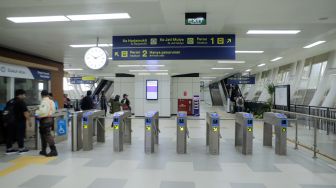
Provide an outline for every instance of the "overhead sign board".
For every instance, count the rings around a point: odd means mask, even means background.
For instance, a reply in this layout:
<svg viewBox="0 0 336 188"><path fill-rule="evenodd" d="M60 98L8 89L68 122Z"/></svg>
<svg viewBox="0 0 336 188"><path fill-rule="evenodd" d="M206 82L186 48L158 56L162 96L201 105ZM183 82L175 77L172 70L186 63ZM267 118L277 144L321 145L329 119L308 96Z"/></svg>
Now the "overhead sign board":
<svg viewBox="0 0 336 188"><path fill-rule="evenodd" d="M0 76L5 77L21 78L26 79L46 80L50 80L51 78L51 74L49 71L38 69L29 68L24 66L15 65L11 64L3 63L0 62Z"/></svg>
<svg viewBox="0 0 336 188"><path fill-rule="evenodd" d="M96 80L95 77L89 77L86 76L82 77L70 77L70 83L73 84L94 84ZM90 78L92 79L89 79Z"/></svg>
<svg viewBox="0 0 336 188"><path fill-rule="evenodd" d="M207 23L206 17L206 13L204 12L194 12L190 13L185 13L185 25L206 25Z"/></svg>
<svg viewBox="0 0 336 188"><path fill-rule="evenodd" d="M160 35L138 36L117 36L113 37L113 60L186 60L190 59L201 60L210 59L218 60L222 59L233 60L235 59L235 35L229 34L227 35Z"/></svg>
<svg viewBox="0 0 336 188"><path fill-rule="evenodd" d="M255 84L255 77L253 76L243 76L241 77L234 77L228 78L228 82L226 83L235 85L242 84Z"/></svg>

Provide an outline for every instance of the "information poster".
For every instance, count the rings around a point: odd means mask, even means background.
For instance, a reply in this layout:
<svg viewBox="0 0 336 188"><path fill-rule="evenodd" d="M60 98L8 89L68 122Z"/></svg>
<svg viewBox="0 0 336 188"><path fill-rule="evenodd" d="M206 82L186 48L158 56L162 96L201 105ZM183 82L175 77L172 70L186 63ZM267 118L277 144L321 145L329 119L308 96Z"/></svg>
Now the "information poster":
<svg viewBox="0 0 336 188"><path fill-rule="evenodd" d="M146 80L146 99L149 100L158 100L158 80Z"/></svg>

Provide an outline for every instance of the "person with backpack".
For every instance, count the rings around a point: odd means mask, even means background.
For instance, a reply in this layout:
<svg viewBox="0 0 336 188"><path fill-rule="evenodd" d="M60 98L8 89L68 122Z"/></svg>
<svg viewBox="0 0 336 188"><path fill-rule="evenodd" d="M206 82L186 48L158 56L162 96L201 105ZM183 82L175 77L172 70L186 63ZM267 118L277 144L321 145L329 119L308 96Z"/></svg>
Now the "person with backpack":
<svg viewBox="0 0 336 188"><path fill-rule="evenodd" d="M106 117L107 109L107 100L105 94L104 90L103 92L102 90L100 100L100 104L101 110L104 110L105 111L105 115Z"/></svg>
<svg viewBox="0 0 336 188"><path fill-rule="evenodd" d="M240 94L239 96L236 100L237 110L237 112L242 112L244 107L244 100L242 96Z"/></svg>
<svg viewBox="0 0 336 188"><path fill-rule="evenodd" d="M123 111L124 110L131 111L130 102L128 98L128 95L127 94L123 94L123 99L121 101Z"/></svg>
<svg viewBox="0 0 336 188"><path fill-rule="evenodd" d="M30 118L30 114L28 110L27 106L24 100L26 97L26 93L24 90L20 89L15 91L15 98L8 101L4 110L3 117L4 123L6 130L6 154L12 154L17 153L21 154L25 153L29 151L28 149L24 147L24 140L26 128L26 125L29 125L31 128ZM19 149L18 150L13 148L12 146L13 146L14 141L17 141Z"/></svg>
<svg viewBox="0 0 336 188"><path fill-rule="evenodd" d="M92 91L88 90L90 91L87 91L87 95L82 99L81 104L81 108L83 111L88 110L94 109L94 104L93 100L91 96L92 95Z"/></svg>
<svg viewBox="0 0 336 188"><path fill-rule="evenodd" d="M40 126L39 129L41 137L41 141L42 149L38 154L42 155L49 157L56 156L58 155L56 148L54 139L52 135L51 134L51 130L54 123L54 120L52 116L55 112L55 106L54 101L50 100L48 91L44 90L41 93L42 100L38 110L36 111L36 115L37 115L40 122ZM46 150L47 148L47 144L48 144L50 148L50 152L48 154Z"/></svg>

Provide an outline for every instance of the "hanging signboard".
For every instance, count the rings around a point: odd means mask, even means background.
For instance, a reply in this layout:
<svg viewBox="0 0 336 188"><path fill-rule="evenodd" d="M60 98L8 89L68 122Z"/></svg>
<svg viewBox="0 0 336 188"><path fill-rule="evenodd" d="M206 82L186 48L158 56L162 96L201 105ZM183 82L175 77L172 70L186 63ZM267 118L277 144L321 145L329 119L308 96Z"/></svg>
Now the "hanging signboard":
<svg viewBox="0 0 336 188"><path fill-rule="evenodd" d="M11 64L3 63L0 62L0 76L5 77L21 78L26 79L46 80L50 80L51 78L51 74L49 71L38 69L30 68L23 66L15 65Z"/></svg>
<svg viewBox="0 0 336 188"><path fill-rule="evenodd" d="M227 83L230 84L236 85L241 84L255 84L255 77L253 76L243 76L241 77L234 77L228 78L228 79Z"/></svg>

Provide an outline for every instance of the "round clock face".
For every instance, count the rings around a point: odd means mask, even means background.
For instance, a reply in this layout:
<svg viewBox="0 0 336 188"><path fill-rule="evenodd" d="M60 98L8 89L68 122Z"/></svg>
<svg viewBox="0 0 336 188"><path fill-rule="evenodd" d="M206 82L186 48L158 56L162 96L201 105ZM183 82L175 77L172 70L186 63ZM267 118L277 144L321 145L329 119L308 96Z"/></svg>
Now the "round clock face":
<svg viewBox="0 0 336 188"><path fill-rule="evenodd" d="M104 50L98 47L91 47L85 54L85 58L84 56L85 63L90 69L97 70L102 68L106 65L107 61L107 55Z"/></svg>

